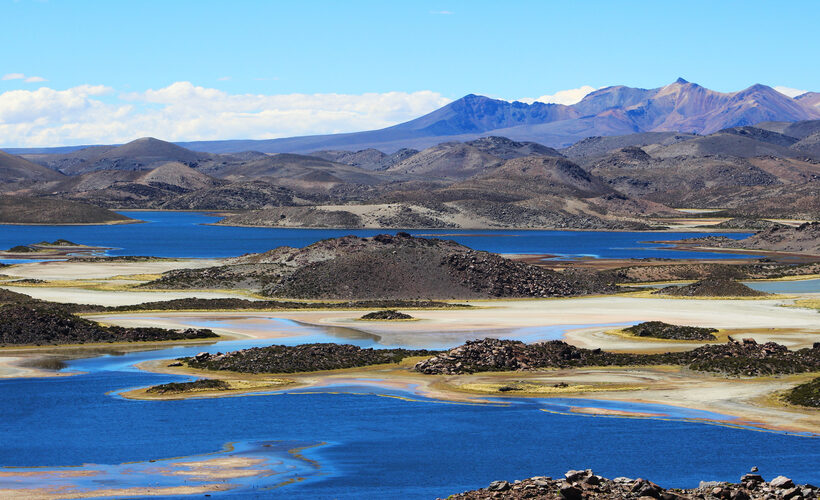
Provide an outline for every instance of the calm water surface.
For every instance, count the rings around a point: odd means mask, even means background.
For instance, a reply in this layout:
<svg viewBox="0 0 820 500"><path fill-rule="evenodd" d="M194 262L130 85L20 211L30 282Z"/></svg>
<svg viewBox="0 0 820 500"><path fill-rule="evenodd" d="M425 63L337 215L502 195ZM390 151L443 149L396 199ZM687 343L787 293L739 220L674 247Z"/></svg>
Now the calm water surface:
<svg viewBox="0 0 820 500"><path fill-rule="evenodd" d="M0 226L0 248L62 238L92 246L113 247L109 255L145 255L165 257L229 257L251 252L261 252L283 245L303 247L320 240L348 235L370 236L394 230L306 229L229 227L206 225L219 220L204 213L140 211L124 213L148 223L105 226ZM700 236L708 233L651 233L629 232L473 230L408 230L413 235L440 235L476 249L500 253L550 254L571 257L636 258L655 257L678 258L746 258L751 256L720 253L691 252L662 249L662 245L643 243L647 240L671 240ZM741 238L748 235L741 233L725 233L730 238Z"/></svg>
<svg viewBox="0 0 820 500"><path fill-rule="evenodd" d="M721 416L663 406L564 399L507 400L503 404L471 405L444 403L368 384L268 394L262 396L153 402L125 400L116 394L124 390L187 378L141 372L132 365L144 360L186 356L202 350L214 352L268 344L332 341L384 348L376 337L323 330L280 321L278 327L291 329L294 335L286 339L220 342L208 347L178 348L72 361L68 369L87 373L70 377L0 380L0 467L101 465L93 468L115 473L118 464L213 453L234 442L237 450L282 450L305 445L304 461L282 458L283 464L293 467L305 481L275 489L264 489L265 484L248 483L243 490L213 495L234 498L364 498L377 497L432 498L487 485L491 480L521 478L536 475L559 475L571 468L591 468L605 476L645 476L668 487L695 487L700 479L736 480L754 464L769 478L781 473L801 482L820 482L820 447L815 437L701 423L696 420ZM236 228L202 225L216 220L201 213L129 212L132 216L150 223L118 226L0 226L0 248L60 238L91 245L113 247L112 255L150 255L172 257L222 257L267 250L280 245L305 246L318 240L347 234L370 235L385 231ZM413 234L441 234L474 248L496 252L608 257L724 258L732 255L665 250L641 241L692 236L696 234L533 231L423 231ZM587 416L570 413L576 405L660 413L665 418L637 419ZM528 340L560 336L560 329L509 331L503 336ZM97 487L112 483L93 478Z"/></svg>
<svg viewBox="0 0 820 500"><path fill-rule="evenodd" d="M0 422L0 466L13 467L103 464L106 471L116 464L212 453L231 443L270 443L283 449L296 445L311 446L302 453L312 465L291 460L304 481L275 489L263 490L264 483L249 483L244 489L213 495L233 498L367 498L376 497L431 498L486 485L492 480L521 478L536 475L559 475L571 468L590 468L607 476L648 477L665 486L695 486L701 479L736 480L754 464L767 476L785 474L800 482L820 482L820 449L817 438L696 422L700 418L722 418L705 412L656 405L565 399L511 399L498 404L475 405L449 404L367 384L280 392L262 396L168 401L131 401L116 395L123 390L172 381L183 381L185 377L143 373L132 366L143 360L186 356L202 350L225 351L274 342L256 340L220 342L208 347L177 348L72 361L68 369L87 372L68 378L0 380ZM662 414L658 419L614 418L571 414L575 406L619 409ZM275 340L280 344L324 340L317 328L288 323L294 338ZM373 339L352 340L362 346L377 345Z"/></svg>

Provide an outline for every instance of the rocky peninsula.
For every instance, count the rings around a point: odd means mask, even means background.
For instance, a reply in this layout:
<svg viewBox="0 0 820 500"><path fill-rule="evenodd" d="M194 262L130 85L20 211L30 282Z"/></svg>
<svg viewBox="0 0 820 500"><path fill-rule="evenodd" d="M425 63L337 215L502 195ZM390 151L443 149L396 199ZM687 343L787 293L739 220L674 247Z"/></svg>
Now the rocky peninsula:
<svg viewBox="0 0 820 500"><path fill-rule="evenodd" d="M106 342L139 342L173 340L183 340L217 338L216 334L208 329L194 329L170 330L159 328L127 328L116 326L104 326L92 321L77 316L61 308L35 304L8 304L0 307L0 345L41 345L76 344Z"/></svg>
<svg viewBox="0 0 820 500"><path fill-rule="evenodd" d="M745 339L741 342L731 340L724 344L710 344L688 351L653 354L618 353L592 349L579 348L558 340L532 344L511 340L484 339L471 341L416 364L414 370L426 374L464 374L497 371L524 371L548 368L574 368L596 366L636 366L673 365L688 366L691 370L724 374L728 376L747 377L777 374L802 373L820 370L820 343L815 343L813 347L792 351L782 345L772 342L760 344L751 339Z"/></svg>
<svg viewBox="0 0 820 500"><path fill-rule="evenodd" d="M654 292L652 294L678 297L763 297L771 294L753 289L743 284L731 279L719 278L707 278L691 284L682 286L668 286Z"/></svg>
<svg viewBox="0 0 820 500"><path fill-rule="evenodd" d="M221 354L212 355L207 353L201 353L195 357L179 359L190 368L245 373L288 373L333 370L384 364L397 363L408 357L433 355L437 351L398 349L365 349L347 344L316 343L293 346L274 345L269 347L253 348Z"/></svg>

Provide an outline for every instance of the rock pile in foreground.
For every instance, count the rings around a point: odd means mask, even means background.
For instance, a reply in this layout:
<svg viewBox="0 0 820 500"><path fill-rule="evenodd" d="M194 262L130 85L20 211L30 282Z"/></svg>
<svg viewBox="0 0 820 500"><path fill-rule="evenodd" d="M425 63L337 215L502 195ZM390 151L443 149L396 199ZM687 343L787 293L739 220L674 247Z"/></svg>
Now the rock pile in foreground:
<svg viewBox="0 0 820 500"><path fill-rule="evenodd" d="M490 339L471 341L416 364L414 370L427 374L461 374L490 371L519 371L546 368L566 368L590 366L630 366L671 364L688 366L694 370L721 373L733 376L755 376L791 373L802 373L820 370L820 341L814 347L791 351L784 346L773 342L758 344L752 339L745 339L741 342L731 341L724 344L705 345L690 351L652 354L617 353L579 348L557 340L527 345L521 341Z"/></svg>
<svg viewBox="0 0 820 500"><path fill-rule="evenodd" d="M646 479L634 479L623 477L608 479L594 474L590 469L583 471L568 470L564 478L555 478L540 476L510 483L506 481L495 481L485 488L448 496L452 500L507 499L533 499L578 500L589 499L612 500L631 499L652 500L707 500L759 500L769 499L816 500L820 492L820 488L809 484L797 485L790 479L783 476L779 476L767 482L757 473L744 474L739 483L713 482L702 482L698 488L686 489L666 489Z"/></svg>

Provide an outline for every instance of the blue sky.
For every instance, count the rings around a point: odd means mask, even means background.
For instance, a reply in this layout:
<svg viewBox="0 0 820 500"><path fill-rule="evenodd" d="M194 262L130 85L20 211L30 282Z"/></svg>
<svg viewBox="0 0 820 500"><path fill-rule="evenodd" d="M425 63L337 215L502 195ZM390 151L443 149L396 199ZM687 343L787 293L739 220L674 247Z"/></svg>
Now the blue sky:
<svg viewBox="0 0 820 500"><path fill-rule="evenodd" d="M117 107L123 116L168 105L133 95L124 101L121 96L166 88L177 82L189 82L193 87L223 92L225 96L244 95L339 94L348 95L400 93L395 99L417 99L400 111L372 120L375 127L472 92L507 99L533 98L583 86L600 87L619 84L648 88L664 85L680 76L718 91L736 91L755 83L820 91L820 66L814 60L819 47L816 24L820 16L820 2L713 1L659 2L596 1L592 2L372 1L166 1L0 0L0 15L5 21L0 36L0 75L14 76L0 81L0 93L46 88L59 92L84 86L104 86L105 90L78 97ZM89 141L92 128L82 137L64 133L36 136L33 127L28 136L16 128L14 145L51 141ZM329 129L314 126L272 131L268 137L291 133L336 131L370 125L354 119L347 127L341 121ZM0 135L9 121L0 104ZM247 129L227 129L227 135L253 132ZM18 112L13 119L17 124L27 117ZM207 137L201 130L189 138ZM419 97L416 92L435 93Z"/></svg>

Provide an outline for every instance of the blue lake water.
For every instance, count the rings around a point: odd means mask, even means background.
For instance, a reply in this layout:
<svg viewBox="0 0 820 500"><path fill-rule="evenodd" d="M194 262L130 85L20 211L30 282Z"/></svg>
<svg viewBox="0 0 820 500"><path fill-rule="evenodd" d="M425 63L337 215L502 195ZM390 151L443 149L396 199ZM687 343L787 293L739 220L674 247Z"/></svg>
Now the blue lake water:
<svg viewBox="0 0 820 500"><path fill-rule="evenodd" d="M267 490L264 478L244 483L242 488L213 496L231 498L371 498L376 497L433 498L487 485L490 481L544 475L556 476L572 468L590 468L605 476L647 477L667 487L690 487L702 480L736 480L754 464L769 478L781 473L801 482L820 482L818 437L734 427L733 419L710 413L667 406L575 399L499 399L496 404L457 404L428 399L406 392L366 384L286 391L257 396L171 401L132 401L117 396L120 391L187 378L141 372L132 365L143 360L186 356L202 350L225 351L274 342L253 340L74 360L67 370L87 373L63 378L0 380L0 443L0 467L93 465L87 469L110 471L112 483L132 481L147 464L128 466L129 476L116 475L117 464L210 454L232 443L247 448L261 442L282 450L305 445L302 461L286 455L275 456L289 471L266 480L275 484L283 477L299 476L303 481ZM625 418L572 414L573 407L591 407L659 414L659 418ZM295 336L275 343L299 343L307 339L295 335L313 335L310 341L323 340L316 328L289 324ZM701 422L697 419L724 419L724 425ZM373 339L361 339L354 344L377 346ZM0 488L12 480L0 478ZM159 484L174 483L166 476Z"/></svg>
<svg viewBox="0 0 820 500"><path fill-rule="evenodd" d="M302 247L323 239L351 234L365 236L394 231L382 230L257 228L219 226L207 225L219 220L204 213L141 211L124 213L147 223L106 226L0 226L0 248L62 238L88 245L115 248L107 253L113 255L145 255L165 257L229 257L251 252L261 252L283 245ZM407 230L410 234L439 235L476 249L500 253L549 254L571 257L632 258L660 257L671 258L749 258L749 255L696 252L662 249L663 245L644 243L648 240L673 240L718 233L652 233L630 232L482 230ZM719 233L731 238L741 238L749 235L742 233Z"/></svg>
<svg viewBox="0 0 820 500"><path fill-rule="evenodd" d="M230 445L234 451L265 456L287 470L272 479L243 483L241 489L213 495L229 498L432 498L487 485L490 481L542 475L557 476L571 468L591 468L605 476L647 477L667 487L690 487L702 480L736 480L754 464L769 478L782 473L800 482L820 482L818 437L735 427L731 418L718 425L697 421L721 416L672 407L571 399L511 399L483 405L450 404L368 384L275 393L260 396L174 401L130 401L116 395L123 390L187 378L141 372L132 365L144 360L180 357L204 350L216 352L274 343L292 344L322 341L348 342L365 347L385 347L376 337L351 331L332 332L273 319L294 332L286 339L220 342L212 345L105 356L73 361L67 370L87 373L70 377L0 380L0 467L67 467L91 464L110 475L76 482L97 487L130 484L122 469L143 480L151 464L174 457L207 456ZM128 214L149 223L117 226L0 226L0 248L60 238L91 245L113 247L110 255L151 255L171 257L222 257L267 250L280 245L304 246L320 239L348 234L371 235L384 231L319 230L221 227L202 225L216 220L201 213L132 212ZM732 255L666 250L641 241L690 237L696 234L533 231L423 231L414 234L441 234L474 248L496 252L608 257L724 258ZM572 414L574 406L657 413L660 418L640 419ZM528 340L560 337L561 328L512 330L500 336ZM284 477L304 480L274 489L266 489ZM293 447L305 447L299 459L285 452ZM172 479L153 475L151 481L173 485ZM0 488L14 484L10 478L0 478Z"/></svg>

